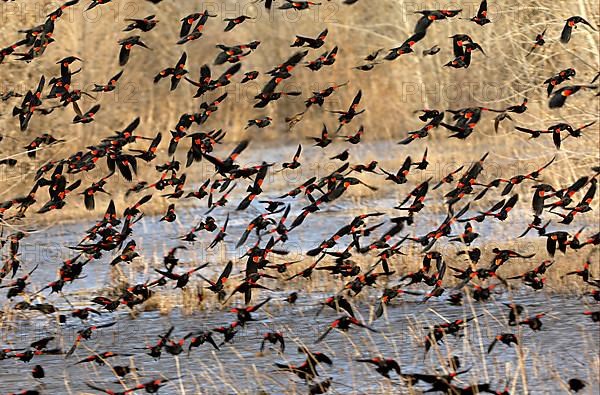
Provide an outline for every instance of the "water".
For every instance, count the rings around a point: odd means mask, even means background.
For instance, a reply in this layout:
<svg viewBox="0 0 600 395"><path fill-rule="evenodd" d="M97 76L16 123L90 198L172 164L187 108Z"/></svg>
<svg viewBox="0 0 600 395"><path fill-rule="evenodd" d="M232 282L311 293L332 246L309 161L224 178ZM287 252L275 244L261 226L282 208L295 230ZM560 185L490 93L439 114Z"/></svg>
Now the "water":
<svg viewBox="0 0 600 395"><path fill-rule="evenodd" d="M163 375L170 378L183 377L166 386L163 393L181 393L180 384L187 393L256 393L259 389L272 394L294 391L304 393L304 383L289 373L275 371L273 362L301 363L304 357L294 350L299 343L327 354L335 361L333 365L318 368L322 378L334 377L335 381L354 388L354 393L386 393L391 390L402 392L408 391L397 379L385 380L377 375L372 366L356 363L354 359L380 355L396 359L405 373L443 371L437 353L459 355L464 367L472 369L462 378L464 386L471 382L493 382L493 388L502 389L519 375L517 349L498 344L489 356L485 351L496 333L519 331L523 342L524 360L530 392L537 394L564 393L556 373L564 380L576 376L590 382L589 393L597 393L598 383L594 368L597 364L599 342L598 325L581 314L585 302L578 298L540 294L518 293L509 298L508 294L497 295L494 301L463 308L450 307L443 301L434 300L423 306L409 296L392 304L386 316L370 324L380 333L371 333L359 328L353 328L346 334L332 331L322 343L314 345L315 338L339 315L327 307L317 318L319 295L302 296L295 306L278 301L282 294L275 294L272 302L254 315L258 321L250 323L236 335L234 344L223 346L219 352L206 344L192 350L189 356L184 353L177 357L165 354L157 361L137 349L155 343L171 324L175 326L174 338L178 339L191 331L204 330L227 324L235 319L235 314L221 311L203 312L184 317L177 309L169 316L162 316L155 312L141 313L135 320L124 312L93 319L94 323L119 322L115 327L103 329L66 361L63 356L36 356L29 365L41 364L49 377L44 380L46 393L82 393L86 391L85 380L116 390L120 388L109 368L90 363L73 365L75 361L90 354L92 350L135 354L135 365L142 382ZM32 320L28 323L21 314L12 321L16 328L4 333L4 343L26 344L43 335L56 334L60 347L68 348L76 330L82 326L74 322L62 326L36 315L26 314ZM462 338L449 336L439 350L432 350L426 358L418 340L424 338L424 326L470 316L483 314L468 326ZM507 308L502 304L512 302L526 304L530 315L545 312L543 329L536 333L527 328L508 328L504 325ZM5 389L31 388L38 384L32 379L21 375L31 367L17 360L1 361L0 381ZM263 356L258 354L262 337L268 331L280 331L285 335L286 353L281 355L271 346ZM126 356L107 359L110 364L127 365L132 358ZM363 302L354 307L365 318L369 316L369 306ZM340 394L352 392L344 385L338 383L335 387ZM522 393L520 378L513 393ZM487 364L482 366L483 355ZM428 387L417 385L422 390Z"/></svg>
<svg viewBox="0 0 600 395"><path fill-rule="evenodd" d="M393 373L390 381L379 376L371 365L358 363L354 359L381 356L397 359L405 373L448 373L443 359L448 355L458 355L468 372L455 380L459 386L489 382L494 389L501 390L507 385L513 394L524 393L519 360L523 361L529 394L566 393L565 382L574 376L589 383L583 393L598 393L598 352L600 345L599 326L581 313L585 310L598 310L587 298L517 289L512 291L499 289L490 302L454 307L447 303L446 295L423 304L420 296L402 296L395 299L382 318L370 323L378 334L354 327L346 334L333 331L321 344L314 341L339 314L327 308L316 318L319 302L339 289L342 283L324 295L318 287L312 292L305 279L289 284L265 281L275 292L254 292L253 303L272 297L266 307L253 314L258 319L239 331L233 344L224 345L218 352L206 344L176 357L165 354L157 362L140 348L153 343L172 325L176 327L173 336L177 340L192 331L207 330L234 322L236 315L219 306L187 315L179 308L164 316L157 310L139 312L134 318L123 306L116 312L91 317L88 325L118 322L115 326L97 331L91 340L83 342L74 356L66 360L63 355L37 355L28 365L13 358L0 361L0 393L39 387L46 394L96 393L86 386L86 382L114 390L122 389L109 367L88 363L74 365L76 361L94 352L114 351L123 355L107 360L111 365L135 364L137 381L127 378L124 383L125 389L161 376L172 379L160 392L165 394L222 393L307 393L306 384L292 374L275 370L274 362L301 364L304 356L295 350L299 344L328 354L334 361L333 366L319 365L320 379L334 377L333 393L419 393L429 387L420 383L411 391ZM292 232L285 248L290 252L284 259L294 260L332 235L355 215L380 210L387 216L370 220L369 225L403 213L391 209L415 184L410 183L401 187L387 185L377 199L377 207L363 207L360 201L344 198L309 216L303 225ZM159 216L146 216L135 226L133 235L145 264L123 265L123 272L132 284L157 277L152 269L162 267L162 257L168 249L185 243L177 239L205 216L205 200L200 205L178 209L178 221L171 224L158 223ZM32 234L21 241L20 258L28 270L39 263L28 289L37 289L57 278L56 270L62 260L75 254L65 247L76 244L94 221L56 225ZM214 279L229 258L236 261L232 280L238 282L245 260L242 256L245 250L234 248L246 225L260 212L255 204L246 211L236 212L230 220L225 243L207 253L206 248L216 234L201 233L198 241L179 253L182 270L210 261L203 274ZM57 339L50 344L67 351L82 324L70 316L66 324L58 324L55 319L36 312L11 312L5 311L0 330L0 346L22 347L41 337L52 335ZM66 298L77 306L90 306L92 296L106 295L114 282L108 262L113 257L107 254L104 259L87 264L82 278L64 287ZM513 239L527 226L529 215L525 208L517 207L505 223L494 220L473 224L486 241ZM448 336L445 342L425 356L422 341L426 333L424 327L449 320L478 316L458 337ZM521 303L528 309L524 317L546 312L543 329L535 333L527 327L507 327L505 303ZM399 234L422 235L437 227L446 216L426 209L427 215L417 215L415 224ZM353 307L366 322L370 321L373 305L382 291L380 287L363 291ZM263 334L269 331L283 332L287 344L284 355L269 345L264 355L258 354ZM486 351L494 336L504 332L517 333L522 340L521 358L516 348L498 344L489 356ZM42 364L48 376L38 383L27 372L36 364ZM48 302L65 311L70 307L62 296L45 293ZM266 192L264 197L274 197L300 184L304 179ZM288 305L283 299L293 287L302 291L296 305ZM531 252L533 233L513 248L522 253ZM306 201L298 196L287 224L297 216ZM441 240L435 248L445 254L454 253L456 248ZM225 221L226 211L218 208L211 214L220 226ZM575 229L587 219L579 217L569 228ZM287 156L279 151L270 153L278 161ZM162 288L160 293L175 294L181 292ZM290 272L294 273L308 264L300 263ZM242 195L235 195L229 204L236 204ZM245 245L252 245L256 239L253 233ZM200 279L194 278L189 286L193 290ZM460 224L453 227L455 235L463 228ZM377 233L391 225L387 222Z"/></svg>

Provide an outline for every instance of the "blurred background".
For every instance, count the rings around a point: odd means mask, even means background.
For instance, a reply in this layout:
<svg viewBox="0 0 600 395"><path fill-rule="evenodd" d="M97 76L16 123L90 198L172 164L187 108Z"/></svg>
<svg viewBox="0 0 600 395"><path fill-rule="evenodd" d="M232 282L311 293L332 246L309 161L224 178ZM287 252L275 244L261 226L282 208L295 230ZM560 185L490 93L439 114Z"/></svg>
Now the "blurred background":
<svg viewBox="0 0 600 395"><path fill-rule="evenodd" d="M577 94L562 109L550 110L544 80L571 66L578 72L572 83L588 84L598 72L598 33L581 24L566 46L558 40L566 18L580 14L594 26L600 25L599 1L519 1L491 2L487 11L492 23L483 27L464 19L476 15L480 1L431 2L395 1L360 1L352 5L323 0L321 5L302 11L277 9L278 3L268 11L263 2L163 0L159 3L119 0L85 11L87 1L67 9L56 25L54 42L42 57L28 64L9 56L0 67L0 92L24 92L35 87L42 73L48 79L59 74L58 60L71 55L82 58L81 71L73 77L73 86L89 92L94 83L104 84L121 69L125 71L114 92L84 97L79 106L85 111L97 102L103 106L93 124L72 125L73 108L59 108L47 116L34 116L27 132L18 131L18 120L10 115L19 98L0 103L0 127L5 137L0 146L3 158L18 152L35 137L46 131L68 143L38 152L36 160L20 160L15 168L1 167L4 199L28 190L30 176L45 162L75 153L122 128L138 116L143 120L137 134L147 136L162 132L164 145L181 114L197 112L202 101L210 101L227 91L229 96L200 130L225 129L225 145L247 137L254 140L252 150L260 155L258 146L281 147L278 152L291 158L298 143L309 144L305 137L319 135L323 123L335 130L337 116L326 111L346 109L359 88L364 92L361 107L367 110L341 133L352 134L363 124L365 128L364 143L354 148L354 161L378 159L385 165L398 168L406 155L420 156L426 145L438 178L455 164L476 160L482 153L493 150L497 168L510 168L509 173L545 163L556 153L558 164L546 174L570 181L579 169L598 164L598 124L587 129L582 138L568 140L557 153L550 138L528 139L527 135L514 131L514 124L538 130L562 121L578 126L598 119L599 101L592 90ZM441 128L431 132L428 140L406 146L390 145L423 125L414 112L422 108L451 109L478 106L500 109L520 103L527 96L529 111L502 122L498 133L494 132L494 114L485 113L474 134L464 141L448 140L449 131ZM178 89L170 93L168 81L152 84L153 75L164 68L174 66L183 51L187 51L189 76L197 81L201 65L209 64L215 77L231 65L212 65L218 51L216 44L235 45L257 40L261 41L259 48L242 60L242 69L228 86L193 100L196 88L183 80ZM338 45L339 51L335 64L314 72L300 64L281 86L282 91L303 91L301 96L284 98L261 109L253 109L254 98L269 78L263 73L286 60L299 49L290 47L295 35L315 37L326 28L330 31L323 47L310 51L304 60L309 61ZM62 3L55 1L18 1L0 3L0 47L8 46L23 36L16 32L39 24ZM415 52L380 64L367 73L352 68L364 64L363 57L381 48L383 55L409 38L423 9L462 9L460 16L432 23L425 38L414 46ZM151 50L135 47L125 68L118 65L119 40L132 34L123 31L129 18L141 18L151 15L160 21L155 29L140 35ZM442 66L453 59L451 35L468 33L486 52L475 52L469 69L454 69ZM181 17L206 10L218 17L208 19L202 38L184 45L177 45ZM334 92L322 108L313 106L291 130L285 119L301 112L311 92L349 81L349 85ZM274 124L267 128L243 130L249 119L271 116ZM224 19L242 15L254 17L226 33ZM537 34L547 29L545 45L527 56ZM260 78L243 85L239 84L244 71L260 70ZM328 153L311 151L317 162L342 150L334 147ZM424 56L421 52L436 45L442 49L435 56ZM106 174L104 167L91 172L90 182ZM201 164L192 171L211 172ZM381 154L393 147L394 153ZM182 159L186 148L180 148Z"/></svg>

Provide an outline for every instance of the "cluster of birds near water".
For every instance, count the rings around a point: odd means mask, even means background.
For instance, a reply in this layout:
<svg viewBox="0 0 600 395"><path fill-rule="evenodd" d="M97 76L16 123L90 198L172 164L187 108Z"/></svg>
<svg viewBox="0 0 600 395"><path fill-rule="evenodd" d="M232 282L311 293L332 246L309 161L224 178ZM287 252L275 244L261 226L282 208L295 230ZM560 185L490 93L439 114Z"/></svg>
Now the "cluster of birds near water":
<svg viewBox="0 0 600 395"><path fill-rule="evenodd" d="M525 174L491 180L482 180L488 154L435 180L431 178L416 185L394 209L403 215L386 218L384 213L375 211L356 216L305 254L313 262L290 275L286 274L305 260L281 262L273 257L287 255L285 244L298 227L355 188L377 189L358 178L365 172L390 184L409 184L413 174L428 169L427 148L419 162L407 157L397 172L381 168L376 160L365 164L349 164L349 148L330 158L340 167L323 177L311 177L277 198L266 198L264 181L269 171L293 172L302 166L303 146L299 145L289 162L242 167L237 159L252 143L244 139L226 156L213 153L226 137L225 130L197 131L228 97L226 93L201 103L198 112L182 114L173 129L166 150L171 160L157 164L157 155L164 150L162 132L150 137L135 134L141 119L136 118L121 130L67 157L50 160L37 170L30 193L0 202L0 217L6 229L15 229L37 203L37 215L62 209L69 201L82 198L87 210L95 209L97 194L109 194L111 180L119 176L134 184L125 195L136 202L119 215L112 199L101 218L88 230L78 244L68 247L77 254L59 265L57 279L33 291L36 268L20 261L20 241L28 236L27 231L15 231L1 238L6 255L0 274L0 287L7 290L7 299L23 298L14 309L56 316L62 325L73 319L82 321L73 346L66 351L50 346L55 339L51 335L28 345L0 348L0 365L10 360L43 360L45 355L62 355L70 359L95 333L116 324L116 320L91 325L88 320L126 308L135 309L165 287L186 288L192 279L201 279L222 303L240 294L245 306L230 310L237 315L232 323L214 329L175 336L173 326L145 350L148 355L158 360L164 352L175 356L206 344L218 351L232 343L238 330L255 320L253 314L272 299L268 297L252 305L256 290L270 291L269 279L309 278L317 270L344 279L345 285L320 304L340 313L314 342L324 341L333 331L366 330L378 333L377 321L396 297L406 294L417 296L421 304L443 296L446 303L461 306L465 289L477 303L491 299L497 287L509 287L508 281L519 281L534 292L544 288L547 271L552 270L554 254L587 249L590 254L579 270L566 274L580 279L590 303L600 302L600 281L590 273L594 249L600 242L598 230L568 229L575 216L591 212L600 166L593 167L571 184L553 185L539 181L543 172L554 163L555 158ZM38 298L47 293L65 297L63 291L83 276L88 265L103 265L100 260L110 254L109 266L124 266L139 257L133 228L143 216L143 206L158 194L172 202L160 222L169 223L177 220L176 202L182 199L207 203L207 213L179 240L192 246L206 234L212 234L208 250L233 237L227 230L229 217L253 205L262 208L237 241L237 248L246 248L243 280L229 287L235 262L229 261L214 280L200 270L219 263L204 263L188 271L178 260L177 252L191 247L182 244L173 247L148 281L128 286L116 297L97 296L86 306L66 311ZM336 62L337 46L306 62L310 52L324 46L329 33L326 28L315 38L298 35L289 47L302 49L268 71L248 70L239 78L245 58L259 51L260 41L230 46L219 44L214 66L202 65L198 80L189 77L186 51L173 66L157 71L154 84L168 78L173 91L184 81L198 88L194 98L203 98L236 80L243 84L265 74L267 80L253 107L263 108L285 97L303 94L278 90L281 82L293 77L293 70L300 64L315 72ZM73 124L89 124L102 114L99 104L83 112L78 104L85 95L111 95L138 48L148 48L142 35L161 26L154 15L127 21L124 31L140 31L119 41L114 50L121 69L105 83L97 83L90 94L77 88L73 77L86 69L72 67L82 61L75 55L59 60L60 74L51 78L40 76L37 86L26 92L3 92L2 101L21 99L12 112L24 134L28 132L31 119L70 107L74 110ZM533 219L519 238L533 232L546 241L548 257L532 270L504 279L501 268L510 261L536 260L535 255L495 247L490 265L479 262L483 252L470 244L480 237L475 226L484 221L506 221L515 205L530 206ZM428 384L427 392L508 394L508 388L498 389L499 383L456 384L455 379L469 370L461 370L459 357L452 357L444 373L407 373L395 360L379 356L367 356L356 361L369 364L384 378L396 374L405 385ZM495 124L527 111L527 98L522 103L501 109L474 107L443 111L425 108L418 116L425 126L409 133L399 144L404 145L423 139L440 126L452 132L450 137L468 139L485 112L496 112ZM24 37L0 51L0 62L34 62L42 56L51 57L55 28L68 8L80 6L80 0L70 0L51 12L41 25L19 31ZM389 281L395 273L389 263L411 242L421 248L422 264L418 271L400 274L394 286L384 287L376 301L371 322L360 320L353 310L352 298L384 277ZM413 52L413 48L440 20L456 18L463 10L422 10L412 36L380 59L381 49L368 55L356 69L365 71ZM327 148L337 138L349 146L360 144L366 131L362 126L347 135L343 134L365 112L360 89L347 109L337 111L337 125L333 134L324 123L321 135L313 137L315 150ZM317 365L335 363L328 355L300 347L306 359L299 365L276 363L276 367L306 381L308 394L327 393L335 383L334 378L319 379ZM425 206L428 191L445 188L443 199L448 208L446 218L428 233L417 236L406 230ZM561 108L574 93L597 90L598 74L590 84L564 85L577 75L573 67L549 76L546 82L550 108ZM215 15L203 10L181 18L180 36L172 42L189 49L209 29L220 29ZM549 133L558 151L564 139L580 137L594 122L578 127L565 123L531 129L518 126L514 129L537 138ZM457 336L478 316L429 326L422 344L425 353L443 343L448 335ZM444 65L453 68L469 68L473 53L484 49L467 34L452 35L453 60ZM507 328L526 325L533 331L541 330L544 313L524 317L525 307L514 303L507 306ZM88 381L89 388L106 394L155 393L174 378L158 377L122 390L110 390ZM304 111L286 119L291 126L300 122L313 106L323 106L327 98L348 85L342 82L308 96ZM186 175L182 170L202 161L214 164L215 176L197 183L199 189L186 189ZM28 158L35 159L40 149L44 154L65 141L45 132L24 147ZM449 267L444 256L434 248L443 239L461 245L457 254L465 257L466 267ZM559 40L567 46L578 25L597 30L580 15L567 18ZM507 348L523 340L509 329L489 341L488 354L501 344ZM265 332L260 349L272 343L284 354L286 333ZM100 350L75 362L104 364L107 359L126 354ZM501 192L489 210L474 212L470 205L493 191ZM104 166L108 169L105 176L87 186L76 176ZM283 0L278 8L301 11L321 5L315 2ZM137 178L138 165L156 167L156 181L142 181ZM484 0L475 16L467 19L481 26L491 23ZM225 33L239 27L250 16L223 19ZM272 124L270 116L248 120L247 128L265 128ZM545 44L546 30L533 38L528 57ZM238 203L230 202L232 190L246 182L245 197ZM581 310L581 317L600 323L600 310ZM575 376L566 383L575 393L587 385ZM351 259L363 255L373 264L365 271ZM232 207L222 224L209 214L214 210L225 211ZM114 364L113 372L124 378L134 369ZM40 361L30 374L42 381L45 373ZM19 153L2 160L0 165L14 167ZM455 287L446 285L447 268L459 282ZM92 0L86 10L106 5L111 0ZM302 207L295 218L288 222L293 202ZM284 300L291 305L303 295L293 292ZM422 53L433 57L441 50L437 46ZM178 155L180 143L188 148L184 159ZM41 393L37 388L17 392L30 395ZM215 68L227 64L221 74L213 74ZM267 0L264 5L269 9L278 3ZM143 150L134 144L148 142ZM522 185L520 195L512 191ZM359 1L343 1L348 6Z"/></svg>

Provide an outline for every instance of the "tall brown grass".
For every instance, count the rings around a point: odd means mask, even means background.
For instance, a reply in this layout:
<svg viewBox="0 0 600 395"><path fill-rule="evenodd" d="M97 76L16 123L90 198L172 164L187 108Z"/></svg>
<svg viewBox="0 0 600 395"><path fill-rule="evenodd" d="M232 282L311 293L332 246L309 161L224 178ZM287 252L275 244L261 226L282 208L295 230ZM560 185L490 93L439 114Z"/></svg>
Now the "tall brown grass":
<svg viewBox="0 0 600 395"><path fill-rule="evenodd" d="M535 1L526 4L513 0L499 4L489 3L489 15L493 22L484 28L457 18L433 23L424 39L415 46L415 53L384 63L367 73L350 69L362 63L362 57L375 49L396 47L410 35L419 16L413 11L430 8L463 8L462 17L474 15L480 1L432 3L384 0L375 5L365 1L347 7L336 1L302 12L286 12L274 9L268 14L261 3L225 1L198 2L186 1L163 1L157 7L148 2L115 1L86 13L84 2L69 10L57 23L54 42L42 58L28 64L9 59L0 68L0 91L14 90L22 93L36 85L40 74L50 77L60 74L56 61L69 54L83 58L82 71L74 77L73 86L88 89L95 83L104 83L119 70L117 40L124 37L125 19L156 14L160 22L153 31L141 35L152 51L135 48L116 92L97 96L102 108L94 124L79 126L71 125L72 109L58 109L48 117L35 116L27 133L18 132L17 120L9 116L15 100L0 104L0 126L5 136L0 156L16 155L35 136L47 131L68 142L39 152L36 161L19 154L17 169L2 168L2 200L26 192L32 184L32 172L48 160L63 158L126 126L137 115L143 120L137 134L150 136L160 131L166 140L181 113L197 111L200 101L215 98L221 91L193 100L194 87L183 82L175 92L168 92L168 82L152 85L152 77L160 70L175 63L184 49L188 54L187 66L191 78L197 78L201 64L211 64L218 51L214 44L238 44L260 39L260 47L243 61L243 71L268 69L288 58L295 50L289 47L295 34L314 36L326 27L330 31L324 48L310 51L307 61L338 44L340 50L337 63L316 73L300 65L283 85L283 90L303 90L301 98L284 98L262 110L253 109L253 97L268 79L263 74L257 82L244 85L234 83L224 89L230 96L202 129L222 128L227 132L226 143L248 137L256 140L250 150L258 153L267 140L269 146L285 146L319 133L323 122L333 128L337 120L324 109L345 109L358 89L362 89L365 113L342 131L350 133L364 123L366 141L398 139L421 126L412 112L421 108L453 109L479 105L497 109L519 103L525 95L530 100L528 112L514 117L516 124L537 128L564 121L578 125L598 119L599 102L590 91L577 94L561 110L549 110L543 81L563 68L574 67L578 73L574 83L588 83L598 70L598 34L583 26L576 30L568 46L558 40L565 18L579 14L596 26L600 25L597 0L570 2ZM435 130L425 143L390 149L385 146L364 151L357 147L353 161L377 159L393 168L408 154L416 156L429 144L431 161L443 167L454 160L471 161L483 152L492 150L499 170L512 163L541 163L555 153L551 143L543 138L529 141L521 134L513 131L511 121L502 123L500 133L494 134L492 116L486 115L466 142L450 142L444 129ZM550 174L563 183L570 181L583 169L598 163L598 123L577 139L567 139ZM55 0L1 4L2 46L18 40L17 30L42 23L44 15L60 5ZM488 56L476 52L470 69L457 70L441 67L453 57L449 35L466 32L482 45ZM180 17L206 8L219 17L209 19L203 38L183 46L176 45ZM311 108L300 123L290 132L283 118L304 110L303 100L313 91L347 81L351 82L328 99L323 109ZM273 116L275 125L264 130L243 129L248 119L263 115ZM257 16L225 34L223 18L243 14ZM526 57L535 35L547 28L547 44ZM59 218L83 216L79 201L60 214ZM208 165L199 171L195 165L190 172L196 184L211 173ZM157 173L143 165L138 178L152 181ZM420 52L436 44L443 49L436 56L424 57ZM103 164L84 179L90 182L106 174ZM163 200L153 199L154 212L167 207ZM113 193L130 185L111 182ZM86 97L80 106L84 109L91 107L94 101ZM219 75L227 66L213 67L213 73ZM304 158L324 159L307 151ZM158 161L168 159L163 152Z"/></svg>

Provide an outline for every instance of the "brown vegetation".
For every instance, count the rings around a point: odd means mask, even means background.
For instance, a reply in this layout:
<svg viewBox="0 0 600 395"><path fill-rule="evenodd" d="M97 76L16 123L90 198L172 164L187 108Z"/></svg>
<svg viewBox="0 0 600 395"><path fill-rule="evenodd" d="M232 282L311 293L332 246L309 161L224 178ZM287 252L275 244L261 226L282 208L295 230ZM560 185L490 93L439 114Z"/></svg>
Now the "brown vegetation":
<svg viewBox="0 0 600 395"><path fill-rule="evenodd" d="M2 198L7 199L26 192L32 184L32 173L48 160L62 158L87 146L123 127L138 115L143 120L138 134L151 136L160 130L166 138L181 113L195 111L202 100L190 98L196 88L184 83L176 92L168 92L168 84L152 85L152 77L157 71L171 64L186 49L191 77L195 79L201 64L211 64L217 52L213 43L238 44L256 39L262 41L260 48L245 60L243 70L265 70L282 61L295 51L289 46L295 34L315 35L326 26L330 33L324 48L341 47L338 60L330 69L315 73L301 66L283 90L303 90L302 97L285 99L262 110L252 109L252 98L266 81L264 75L254 84L232 84L224 89L230 93L223 106L206 124L205 129L222 128L227 132L226 143L246 137L255 139L254 150L260 150L261 140L272 139L271 145L294 144L305 136L319 134L322 122L333 124L334 117L321 109L311 108L300 123L289 133L283 118L303 111L303 101L311 90L322 89L332 84L350 81L350 85L333 95L324 108L335 109L347 106L356 91L362 88L366 112L359 121L365 126L365 141L399 139L420 125L412 112L421 108L457 108L476 105L500 108L520 102L525 95L529 98L529 111L514 118L516 124L540 128L562 120L578 125L596 120L599 108L597 99L587 92L573 97L565 108L553 111L548 109L543 80L564 68L573 67L577 70L576 83L588 83L598 70L598 33L581 28L567 47L557 40L564 19L571 15L583 15L596 25L600 22L597 1L566 4L541 1L524 5L516 1L489 6L493 23L488 29L456 19L435 23L414 53L380 65L368 73L352 70L366 54L378 48L389 48L400 43L410 34L417 18L413 11L425 8L427 4L386 0L374 7L367 1L348 8L333 1L305 14L272 10L269 15L259 3L215 1L203 5L221 18L244 13L258 17L236 28L233 35L222 32L222 22L217 18L209 20L204 38L185 46L174 45L178 33L174 20L197 9L198 3L190 1L163 2L157 6L144 2L118 1L84 14L82 4L69 10L57 26L56 41L42 58L27 65L10 59L0 67L1 91L25 91L36 85L39 74L58 75L56 61L69 54L83 58L82 72L74 77L74 85L87 90L94 83L103 83L120 69L117 61L118 39L126 36L124 19L155 14L160 21L158 27L143 37L153 51L135 50L116 91L99 97L102 108L96 122L82 126L71 125L72 109L58 109L47 117L35 116L27 133L19 133L16 119L9 116L15 101L0 103L0 126L3 131L2 157L12 156L36 136L46 131L68 142L39 152L37 160L28 160L21 154L16 169L2 168ZM513 123L505 121L496 135L493 131L493 118L487 114L472 136L465 142L448 142L446 130L435 130L429 138L430 162L444 168L457 161L462 163L474 160L484 151L492 151L499 168L542 161L554 155L551 143L542 139L528 141L525 136L512 130ZM579 169L598 164L598 127L597 123L579 139L568 139L558 155L557 167L570 170L555 173L556 177L572 178ZM21 2L2 4L2 38L8 42L17 38L15 30L41 23L45 14L57 6L55 1L38 1L33 4ZM488 56L477 53L472 66L466 70L450 70L441 66L452 57L450 35L458 32L471 34L483 46ZM425 144L415 147L394 147L393 152L379 147L370 152L360 150L353 159L357 162L374 158L391 167L398 166L397 157L406 153L417 156ZM80 218L86 214L72 196L64 213L46 215L44 219ZM247 119L269 114L275 121L274 128L244 130ZM526 57L534 36L547 27L547 45ZM201 183L210 169L188 168L193 183ZM117 203L123 198L119 191L129 186L125 181L111 184ZM436 44L443 48L437 56L424 57L419 52ZM150 181L155 177L155 172L143 165L138 178ZM466 14L473 14L479 2L460 3ZM162 211L167 204L155 198L148 210ZM95 170L83 180L91 181L104 175L105 170ZM90 108L94 102L86 97L81 108Z"/></svg>

